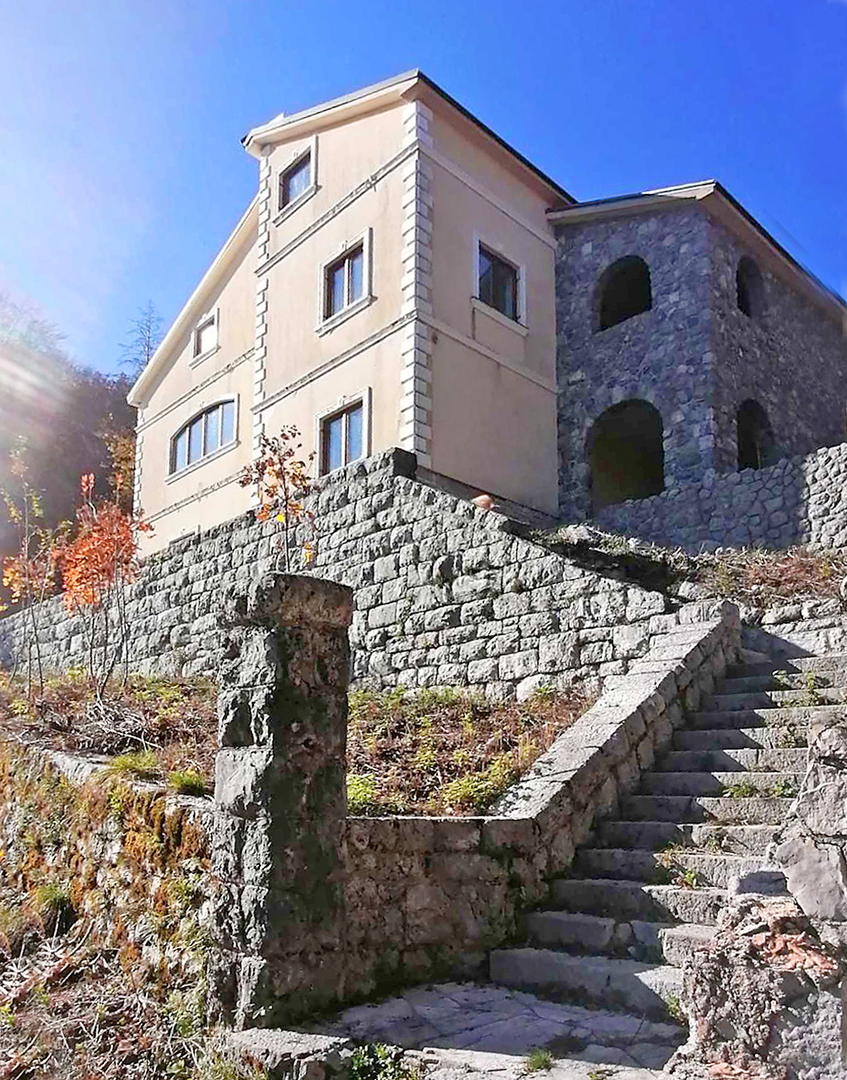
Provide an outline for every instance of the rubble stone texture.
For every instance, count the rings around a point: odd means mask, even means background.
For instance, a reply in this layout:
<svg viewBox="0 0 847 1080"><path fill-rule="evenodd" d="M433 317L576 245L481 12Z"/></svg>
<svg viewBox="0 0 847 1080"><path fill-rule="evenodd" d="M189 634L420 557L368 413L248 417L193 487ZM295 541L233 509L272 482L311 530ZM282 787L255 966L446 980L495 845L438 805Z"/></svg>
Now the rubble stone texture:
<svg viewBox="0 0 847 1080"><path fill-rule="evenodd" d="M557 225L557 288L559 416L560 510L566 520L583 520L590 514L586 444L591 426L608 407L630 398L651 402L661 413L664 429L665 483L675 494L606 512L599 518L605 528L617 523L621 532L638 535L665 526L665 535L644 537L686 543L709 539L706 522L718 532L716 543L751 542L731 535L740 525L717 500L710 511L708 503L714 476L737 470L736 411L749 398L764 406L773 430L776 457L803 454L843 441L844 389L840 375L846 355L842 327L762 266L765 312L753 318L738 310L735 269L745 250L715 219L688 206L600 221ZM605 330L598 331L599 283L604 270L619 258L635 255L649 264L653 308ZM792 518L791 489L786 487L784 508L765 508L766 523L751 524L753 538L784 540L779 530ZM699 512L698 500L705 495L708 507Z"/></svg>
<svg viewBox="0 0 847 1080"><path fill-rule="evenodd" d="M847 547L847 443L800 457L786 458L766 468L718 474L708 470L699 480L678 487L669 477L667 489L660 495L606 507L594 519L601 529L664 545L685 547L688 551L713 550L720 546L753 546L777 549L797 544L811 544L824 548Z"/></svg>
<svg viewBox="0 0 847 1080"><path fill-rule="evenodd" d="M626 671L629 659L646 654L652 633L649 619L668 610L665 596L584 568L513 532L513 522L411 479L415 457L399 450L378 455L320 479L308 504L317 517L316 560L309 573L346 584L355 591L351 639L354 684L367 687L461 685L481 688L493 696L526 695L538 687ZM251 513L200 535L179 540L148 560L137 583L128 590L127 615L131 633L130 668L144 672L215 672L223 637L217 619L222 602L274 565L278 554L279 525L258 525ZM80 620L68 616L58 598L39 608L45 666L63 668L84 662L85 646ZM16 615L0 620L0 663L11 664L24 623ZM630 623L642 630L628 637L621 632Z"/></svg>
<svg viewBox="0 0 847 1080"><path fill-rule="evenodd" d="M219 998L235 1024L272 1025L277 1015L312 1010L334 998L342 981L344 904L341 845L346 814L345 775L348 658L347 630L352 614L352 595L346 587L307 578L279 574L267 576L229 604L224 620L229 630L219 696L219 744L215 782L215 818L212 837L213 871L220 883L216 897L217 939L224 946L216 958Z"/></svg>

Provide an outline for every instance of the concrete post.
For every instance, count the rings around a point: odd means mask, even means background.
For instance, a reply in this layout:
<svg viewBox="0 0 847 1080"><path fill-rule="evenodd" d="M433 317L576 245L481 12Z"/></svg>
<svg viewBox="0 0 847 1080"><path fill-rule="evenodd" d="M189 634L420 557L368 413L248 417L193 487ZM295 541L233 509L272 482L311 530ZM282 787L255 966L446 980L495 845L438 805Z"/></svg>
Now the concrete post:
<svg viewBox="0 0 847 1080"><path fill-rule="evenodd" d="M222 620L228 631L221 670L218 705L219 743L216 770L212 865L218 885L215 915L216 944L221 952L211 979L216 1014L238 1026L271 1026L334 1001L343 991L344 911L342 847L346 809L345 766L349 653L347 632L352 616L352 591L347 587L309 577L274 574L260 580L228 603Z"/></svg>

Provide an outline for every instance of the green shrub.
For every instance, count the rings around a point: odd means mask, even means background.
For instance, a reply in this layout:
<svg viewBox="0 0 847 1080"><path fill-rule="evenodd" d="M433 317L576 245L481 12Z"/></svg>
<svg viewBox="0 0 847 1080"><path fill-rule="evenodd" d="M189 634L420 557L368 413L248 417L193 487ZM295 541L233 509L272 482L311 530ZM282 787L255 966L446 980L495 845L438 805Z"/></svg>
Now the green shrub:
<svg viewBox="0 0 847 1080"><path fill-rule="evenodd" d="M403 1061L403 1051L399 1048L377 1043L358 1047L353 1053L350 1059L350 1080L414 1080L419 1076L419 1071Z"/></svg>
<svg viewBox="0 0 847 1080"><path fill-rule="evenodd" d="M195 796L203 796L209 793L209 788L205 779L196 769L177 769L170 772L167 778L169 788L179 794Z"/></svg>
<svg viewBox="0 0 847 1080"><path fill-rule="evenodd" d="M372 777L351 773L347 777L347 792L348 814L355 816L375 815L381 812L378 788Z"/></svg>

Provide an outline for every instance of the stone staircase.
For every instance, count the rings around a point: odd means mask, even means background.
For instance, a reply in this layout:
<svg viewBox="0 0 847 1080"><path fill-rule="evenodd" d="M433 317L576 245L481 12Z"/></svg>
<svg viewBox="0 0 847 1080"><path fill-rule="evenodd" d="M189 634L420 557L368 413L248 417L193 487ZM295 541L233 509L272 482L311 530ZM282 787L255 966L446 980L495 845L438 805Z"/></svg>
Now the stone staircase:
<svg viewBox="0 0 847 1080"><path fill-rule="evenodd" d="M641 776L639 789L621 801L618 817L600 822L588 843L578 850L570 875L553 882L550 908L528 915L526 947L495 950L490 957L491 982L594 1009L595 1019L585 1030L603 1029L604 1018L627 1013L642 1019L628 1046L601 1046L596 1038L570 1047L568 1057L606 1063L660 1069L686 1036L679 1004L684 960L713 935L716 916L728 890L760 891L769 846L800 785L806 768L806 729L811 718L847 700L847 655L785 660L743 650L742 665L729 670L717 692L674 733L671 749Z"/></svg>

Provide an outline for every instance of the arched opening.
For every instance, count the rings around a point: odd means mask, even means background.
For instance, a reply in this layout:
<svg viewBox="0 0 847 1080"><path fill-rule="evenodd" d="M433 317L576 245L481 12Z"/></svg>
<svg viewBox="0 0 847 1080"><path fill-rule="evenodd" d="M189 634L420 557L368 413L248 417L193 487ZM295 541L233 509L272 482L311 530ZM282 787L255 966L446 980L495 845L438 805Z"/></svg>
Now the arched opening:
<svg viewBox="0 0 847 1080"><path fill-rule="evenodd" d="M753 318L761 315L765 309L764 286L761 272L753 259L748 256L743 256L739 261L736 273L736 287L737 305L740 311L749 317Z"/></svg>
<svg viewBox="0 0 847 1080"><path fill-rule="evenodd" d="M738 469L758 469L773 463L775 459L775 445L772 430L765 410L757 401L749 399L742 403L738 410L736 419L737 433Z"/></svg>
<svg viewBox="0 0 847 1080"><path fill-rule="evenodd" d="M632 399L606 409L592 426L587 442L587 455L590 465L591 504L593 513L606 506L632 499L646 498L664 491L663 423L659 411L647 401Z"/></svg>
<svg viewBox="0 0 847 1080"><path fill-rule="evenodd" d="M650 272L647 263L638 256L627 256L615 262L604 271L599 284L598 329L602 331L620 323L640 313L652 309L652 298Z"/></svg>

